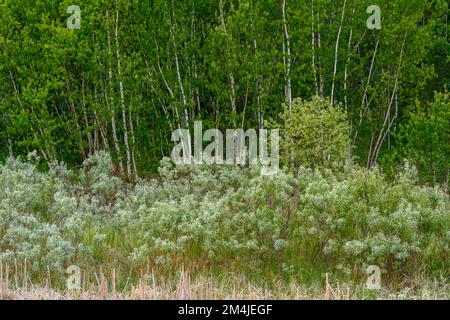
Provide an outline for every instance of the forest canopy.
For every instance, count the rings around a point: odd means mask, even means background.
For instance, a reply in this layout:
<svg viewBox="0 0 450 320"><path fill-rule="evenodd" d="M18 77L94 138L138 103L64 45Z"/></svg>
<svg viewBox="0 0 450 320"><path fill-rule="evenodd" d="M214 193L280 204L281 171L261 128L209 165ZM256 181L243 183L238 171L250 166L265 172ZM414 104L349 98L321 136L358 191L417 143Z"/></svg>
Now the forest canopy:
<svg viewBox="0 0 450 320"><path fill-rule="evenodd" d="M394 170L406 157L417 165L424 182L448 184L449 63L448 24L448 3L444 0L378 0L376 4L380 9L381 29L372 29L367 26L369 1L293 0L272 1L262 0L185 0L79 1L8 0L0 2L0 157L25 155L35 149L44 161L60 160L76 167L97 151L104 150L111 154L118 171L132 179L155 172L159 161L171 151L170 131L180 127L192 129L195 120L202 120L208 128L263 128L267 122L282 123L285 108L292 109L296 98L312 102L316 96L344 112L349 129L351 158L369 169L380 164L389 171ZM66 10L71 4L80 7L79 28L68 28L71 13Z"/></svg>

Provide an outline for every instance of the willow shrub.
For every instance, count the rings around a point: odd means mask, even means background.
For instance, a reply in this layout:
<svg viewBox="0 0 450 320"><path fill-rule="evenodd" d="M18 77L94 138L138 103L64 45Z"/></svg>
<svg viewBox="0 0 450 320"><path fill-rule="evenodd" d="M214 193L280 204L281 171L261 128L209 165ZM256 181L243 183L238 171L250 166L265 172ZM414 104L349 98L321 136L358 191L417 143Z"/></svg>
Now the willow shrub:
<svg viewBox="0 0 450 320"><path fill-rule="evenodd" d="M126 270L150 265L176 269L182 265L194 268L216 267L250 273L268 269L275 273L287 270L296 275L305 265L342 276L359 277L370 263L380 266L386 276L400 282L404 277L446 275L450 236L449 199L440 189L418 185L414 167L406 165L394 180L388 182L379 170L371 171L349 164L339 171L299 168L295 173L282 171L276 176L260 176L258 168L243 168L235 166L174 166L169 159L162 159L158 179L140 180L131 185L112 175L110 156L100 152L86 161L82 170L73 172L58 164L52 164L48 173L39 172L34 164L20 159L10 159L0 167L0 258L6 262L26 258L36 272L45 272L47 266L62 272L69 265L122 267Z"/></svg>

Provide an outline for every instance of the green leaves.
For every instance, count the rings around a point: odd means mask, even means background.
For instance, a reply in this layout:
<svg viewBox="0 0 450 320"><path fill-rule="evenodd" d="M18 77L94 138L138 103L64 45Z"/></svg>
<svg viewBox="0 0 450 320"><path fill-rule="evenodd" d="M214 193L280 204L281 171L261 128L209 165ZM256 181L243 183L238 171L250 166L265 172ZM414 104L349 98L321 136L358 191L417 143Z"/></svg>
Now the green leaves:
<svg viewBox="0 0 450 320"><path fill-rule="evenodd" d="M350 136L350 129L348 125L346 114L342 111L341 106L332 107L329 102L316 96L310 101L304 101L301 99L294 100L292 112L285 106L285 110L281 117L281 127L282 141L281 145L284 150L284 159L290 168L295 168L301 165L308 167L330 166L334 164L342 163L349 158L351 149Z"/></svg>
<svg viewBox="0 0 450 320"><path fill-rule="evenodd" d="M149 263L156 268L174 270L187 263L207 265L213 269L231 267L250 276L267 269L275 275L288 264L297 274L304 271L295 267L307 265L316 270L326 270L344 278L352 276L351 280L357 281L367 265L376 264L389 273L393 282L401 281L405 274L413 278L421 276L429 277L447 272L446 264L449 247L449 201L447 195L437 188L429 188L418 185L415 168L406 165L395 181L389 182L379 170L371 171L349 164L337 174L328 169L307 169L303 167L290 173L281 171L275 176L260 176L257 168L209 166L173 166L168 159L161 163L159 178L148 181L140 180L131 186L112 175L111 157L105 153L99 153L85 161L82 171L70 171L62 164L52 163L48 173L38 172L35 164L11 158L0 169L0 259L9 262L26 258L36 275L45 273L47 266L60 273L72 262L86 268L100 265L118 267L116 261L121 261L125 272L131 268L143 268Z"/></svg>
<svg viewBox="0 0 450 320"><path fill-rule="evenodd" d="M406 158L410 160L419 168L423 181L435 183L444 183L448 186L448 173L450 153L448 124L450 123L450 93L436 93L434 101L427 106L423 106L416 102L416 108L411 110L408 121L401 127L396 136L398 142L390 159L388 154L385 159L386 162L395 157L400 158Z"/></svg>

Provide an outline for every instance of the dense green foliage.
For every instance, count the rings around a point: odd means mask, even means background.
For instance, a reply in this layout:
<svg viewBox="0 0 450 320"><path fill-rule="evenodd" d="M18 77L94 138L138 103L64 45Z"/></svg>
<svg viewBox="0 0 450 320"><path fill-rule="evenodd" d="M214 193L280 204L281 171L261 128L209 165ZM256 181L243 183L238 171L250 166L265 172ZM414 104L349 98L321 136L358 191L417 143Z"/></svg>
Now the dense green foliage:
<svg viewBox="0 0 450 320"><path fill-rule="evenodd" d="M25 155L36 148L43 160L57 160L78 166L90 155L101 149L111 153L118 170L131 177L155 171L161 158L171 153L170 131L178 127L192 127L194 120L201 119L211 127L228 128L258 128L273 117L275 121L296 96L308 101L315 95L328 99L334 107L339 101L347 115L353 142L352 157L371 169L381 158L399 153L383 163L395 168L405 156L415 161L424 181L443 183L448 174L448 131L436 131L439 137L430 133L417 140L418 123L448 125L448 99L440 98L430 107L435 91L446 92L449 83L448 4L446 0L379 0L376 4L381 8L382 30L368 30L366 8L373 3L366 0L339 1L197 0L81 1L5 0L0 3L0 155L4 160L7 155ZM66 23L70 15L66 10L73 3L81 8L81 29L68 29ZM440 148L437 158L425 155L430 145Z"/></svg>
<svg viewBox="0 0 450 320"><path fill-rule="evenodd" d="M376 0L381 10L381 29L367 28L367 7L375 3L367 0L62 0L0 0L0 262L11 266L24 263L33 281L42 282L46 275L63 288L66 268L74 263L87 271L99 268L120 273L119 286L128 283L127 276L151 269L164 275L184 270L199 274L244 276L252 279L322 285L325 272L339 280L363 285L368 265L380 266L384 283L390 288L408 288L437 280L438 286L445 289L449 279L450 207L448 194L450 147L449 127L450 119L448 13L448 0ZM193 127L195 120L202 120L203 129L280 129L281 168L276 176L261 176L257 166L206 165L174 166L170 159L172 130ZM80 29L70 29L67 24L69 5L81 7Z"/></svg>
<svg viewBox="0 0 450 320"><path fill-rule="evenodd" d="M300 165L311 167L329 167L330 165L342 163L349 159L351 152L350 128L346 116L341 107L332 107L328 101L315 96L311 101L306 102L299 99L294 99L292 106L292 110L286 107L281 117L283 121L281 125L278 124L274 126L280 128L282 137L281 145L284 150L283 158L288 162L290 167L296 168Z"/></svg>
<svg viewBox="0 0 450 320"><path fill-rule="evenodd" d="M407 122L401 125L399 130L396 134L396 145L392 153L386 155L384 160L394 163L398 162L398 159L409 158L418 166L423 180L437 183L441 181L444 176L447 180L445 184L448 188L450 150L449 138L450 110L450 95L437 93L434 101L429 106L425 107L418 104L415 109L413 109Z"/></svg>
<svg viewBox="0 0 450 320"><path fill-rule="evenodd" d="M449 229L449 203L447 195L437 188L423 187L417 184L417 171L407 164L395 181L388 182L378 170L371 171L349 164L338 175L330 170L314 170L301 167L296 174L280 172L277 176L259 176L259 170L225 166L188 166L174 167L169 158L163 160L159 169L160 178L149 181L140 180L133 186L113 176L111 158L105 153L99 153L84 162L83 168L76 174L60 164L52 164L48 173L40 173L32 163L11 158L0 169L0 226L0 257L3 262L27 261L32 274L37 278L49 268L53 274L63 274L68 265L77 264L84 270L101 266L106 270L113 267L126 273L148 267L165 273L182 268L192 271L199 270L233 271L250 277L275 276L305 283L322 281L321 272L327 272L349 281L363 282L366 267L371 264L378 264L383 270L384 283L392 285L409 280L411 286L416 279L448 277Z"/></svg>

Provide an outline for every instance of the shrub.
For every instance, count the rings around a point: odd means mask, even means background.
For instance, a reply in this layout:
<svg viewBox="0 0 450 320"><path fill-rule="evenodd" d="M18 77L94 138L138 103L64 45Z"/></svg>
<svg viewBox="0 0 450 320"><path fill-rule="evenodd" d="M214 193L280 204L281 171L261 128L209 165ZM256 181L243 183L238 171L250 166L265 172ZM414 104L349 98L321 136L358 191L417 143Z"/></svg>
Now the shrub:
<svg viewBox="0 0 450 320"><path fill-rule="evenodd" d="M10 262L16 259L27 259L36 273L44 273L48 267L61 273L71 263L86 267L100 265L107 268L143 268L149 264L167 271L188 265L192 268L234 268L251 275L263 272L301 274L307 265L312 270L322 270L352 279L360 278L369 264L378 264L394 284L406 277L447 275L450 234L449 203L447 195L441 189L419 186L416 169L407 163L394 180L388 181L379 169L369 171L348 162L339 170L300 167L295 173L280 171L276 176L261 176L257 167L246 168L235 166L173 166L168 158L161 161L159 179L137 181L135 185L127 185L111 174L109 155L101 153L88 160L79 176L70 172L63 164L51 163L49 173L38 172L34 164L17 159L0 166L0 260Z"/></svg>
<svg viewBox="0 0 450 320"><path fill-rule="evenodd" d="M292 110L285 108L281 118L280 130L282 139L281 147L284 161L291 167L297 167L301 165L308 167L314 167L323 166L328 167L335 163L339 163L344 161L349 158L351 149L351 144L349 135L350 131L346 115L339 105L331 106L329 101L316 96L310 101L306 101L298 98L293 101Z"/></svg>
<svg viewBox="0 0 450 320"><path fill-rule="evenodd" d="M398 131L395 135L396 142L392 152L381 160L386 164L395 163L403 158L407 158L411 161L418 167L422 180L426 182L437 183L442 183L448 189L450 149L449 144L450 102L450 93L435 93L435 99L430 105L425 107L417 104L409 114L409 119L405 124L401 125Z"/></svg>

